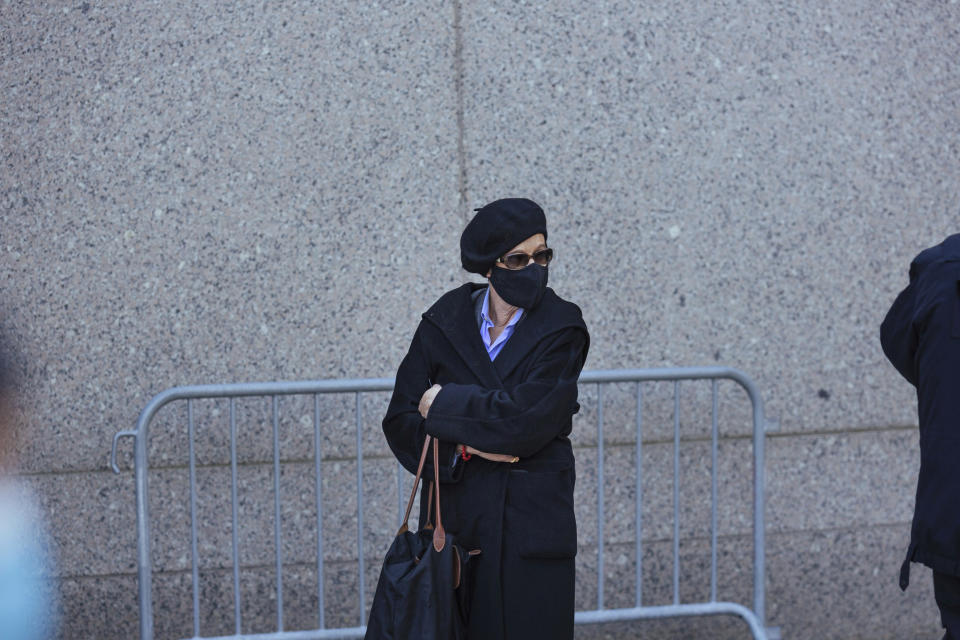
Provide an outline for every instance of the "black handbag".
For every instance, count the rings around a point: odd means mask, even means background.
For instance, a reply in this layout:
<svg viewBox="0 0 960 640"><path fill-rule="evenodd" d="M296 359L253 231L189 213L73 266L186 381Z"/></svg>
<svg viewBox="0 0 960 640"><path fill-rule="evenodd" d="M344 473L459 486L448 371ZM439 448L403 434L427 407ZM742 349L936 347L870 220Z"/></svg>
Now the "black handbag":
<svg viewBox="0 0 960 640"><path fill-rule="evenodd" d="M471 561L481 550L466 551L456 543L454 534L446 533L442 524L439 493L438 442L427 434L403 522L385 557L372 604L364 640L465 640L466 634L473 567ZM428 491L427 524L415 533L408 530L408 521L431 440L433 440L433 458L434 478ZM436 504L436 527L432 525L432 509Z"/></svg>

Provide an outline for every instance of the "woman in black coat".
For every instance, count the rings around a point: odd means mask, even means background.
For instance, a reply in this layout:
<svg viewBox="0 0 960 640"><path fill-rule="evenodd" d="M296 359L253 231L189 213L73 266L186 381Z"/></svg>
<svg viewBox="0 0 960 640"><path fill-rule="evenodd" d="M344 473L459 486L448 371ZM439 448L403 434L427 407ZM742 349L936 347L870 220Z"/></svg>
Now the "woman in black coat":
<svg viewBox="0 0 960 640"><path fill-rule="evenodd" d="M469 623L471 640L561 640L573 637L576 538L573 493L575 479L574 458L569 436L577 404L577 381L587 354L590 339L579 308L546 288L549 259L545 216L539 206L527 199L504 199L481 208L461 236L461 258L464 269L488 277L489 285L468 283L445 294L425 312L398 371L394 392L382 427L394 455L413 474L427 433L440 440L441 505L445 530L455 533L465 549L479 549ZM420 526L425 524L428 499L425 486L421 495ZM423 477L433 477L429 455Z"/></svg>

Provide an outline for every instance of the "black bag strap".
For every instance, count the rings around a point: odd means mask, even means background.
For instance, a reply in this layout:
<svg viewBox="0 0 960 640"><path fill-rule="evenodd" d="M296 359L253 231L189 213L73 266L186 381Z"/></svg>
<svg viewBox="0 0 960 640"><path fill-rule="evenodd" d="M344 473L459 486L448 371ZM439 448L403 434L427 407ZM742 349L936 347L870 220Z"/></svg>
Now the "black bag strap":
<svg viewBox="0 0 960 640"><path fill-rule="evenodd" d="M433 444L433 464L434 478L430 488L430 502L428 508L427 521L431 520L432 505L436 504L437 523L433 533L433 546L438 553L445 547L445 531L442 524L440 507L439 478L439 450L438 441L430 435L426 435L415 478L402 523L397 535L400 535L408 530L408 522L416 494L421 478L423 469L430 446L431 440Z"/></svg>

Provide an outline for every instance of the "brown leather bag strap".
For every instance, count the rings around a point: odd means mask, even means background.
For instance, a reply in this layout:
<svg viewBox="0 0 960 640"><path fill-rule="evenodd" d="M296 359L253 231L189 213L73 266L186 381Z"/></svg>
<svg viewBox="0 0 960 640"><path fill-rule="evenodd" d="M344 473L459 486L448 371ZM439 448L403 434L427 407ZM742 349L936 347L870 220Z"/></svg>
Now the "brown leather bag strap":
<svg viewBox="0 0 960 640"><path fill-rule="evenodd" d="M436 527L433 534L433 543L434 549L438 552L442 551L445 545L445 532L442 524L439 487L439 453L438 455L439 445L438 440L434 437L433 444L434 488L437 520ZM431 436L427 436L428 442Z"/></svg>
<svg viewBox="0 0 960 640"><path fill-rule="evenodd" d="M423 528L429 529L433 529L434 482L431 479L428 489L428 500L426 522Z"/></svg>
<svg viewBox="0 0 960 640"><path fill-rule="evenodd" d="M429 448L431 436L427 435L424 444L414 482L405 512L403 521L397 535L400 535L408 529L408 522L414 501L417 489L419 485L423 469Z"/></svg>

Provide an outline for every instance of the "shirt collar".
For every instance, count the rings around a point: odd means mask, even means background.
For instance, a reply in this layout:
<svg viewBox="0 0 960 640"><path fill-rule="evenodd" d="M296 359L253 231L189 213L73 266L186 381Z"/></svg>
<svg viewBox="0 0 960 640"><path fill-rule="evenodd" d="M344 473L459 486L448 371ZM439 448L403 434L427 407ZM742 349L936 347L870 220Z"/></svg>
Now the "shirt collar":
<svg viewBox="0 0 960 640"><path fill-rule="evenodd" d="M488 328L494 326L494 323L490 317L489 312L489 307L490 287L488 286L484 295L483 302L481 309L481 319L484 327ZM519 307L505 327L506 328L514 326L521 318L524 312L523 308Z"/></svg>

